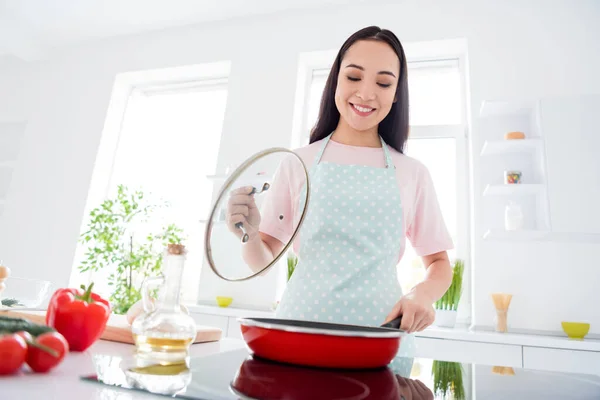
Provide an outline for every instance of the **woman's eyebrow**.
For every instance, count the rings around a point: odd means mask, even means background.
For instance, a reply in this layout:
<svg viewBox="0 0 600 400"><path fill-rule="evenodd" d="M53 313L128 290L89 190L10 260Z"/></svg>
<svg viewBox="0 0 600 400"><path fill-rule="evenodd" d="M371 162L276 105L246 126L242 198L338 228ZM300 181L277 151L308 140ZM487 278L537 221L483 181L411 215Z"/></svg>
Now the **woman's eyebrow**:
<svg viewBox="0 0 600 400"><path fill-rule="evenodd" d="M364 71L364 67L354 64L349 64L344 68L354 68ZM387 75L389 75L395 78L396 78L395 73L394 75L391 71L387 71L383 70L385 71L379 71L378 74Z"/></svg>

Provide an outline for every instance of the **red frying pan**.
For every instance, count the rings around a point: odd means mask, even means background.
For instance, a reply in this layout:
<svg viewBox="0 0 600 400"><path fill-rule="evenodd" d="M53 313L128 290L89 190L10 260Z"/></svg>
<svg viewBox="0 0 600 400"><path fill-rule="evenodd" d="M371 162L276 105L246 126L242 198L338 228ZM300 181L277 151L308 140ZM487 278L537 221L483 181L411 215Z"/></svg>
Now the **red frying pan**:
<svg viewBox="0 0 600 400"><path fill-rule="evenodd" d="M358 369L382 367L388 365L397 354L402 337L407 334L399 329L401 317L379 327L372 327L293 320L262 318L239 318L242 335L249 348L256 356L275 361L292 364L316 367Z"/></svg>

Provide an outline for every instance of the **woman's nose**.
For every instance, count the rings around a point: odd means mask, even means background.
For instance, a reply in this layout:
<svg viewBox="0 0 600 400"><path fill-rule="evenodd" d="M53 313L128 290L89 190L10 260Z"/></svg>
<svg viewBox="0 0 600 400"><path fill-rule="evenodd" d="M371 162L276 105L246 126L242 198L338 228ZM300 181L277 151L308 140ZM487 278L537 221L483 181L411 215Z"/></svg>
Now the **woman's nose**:
<svg viewBox="0 0 600 400"><path fill-rule="evenodd" d="M375 89L372 84L367 83L363 83L358 89L356 96L366 101L373 100L375 96Z"/></svg>

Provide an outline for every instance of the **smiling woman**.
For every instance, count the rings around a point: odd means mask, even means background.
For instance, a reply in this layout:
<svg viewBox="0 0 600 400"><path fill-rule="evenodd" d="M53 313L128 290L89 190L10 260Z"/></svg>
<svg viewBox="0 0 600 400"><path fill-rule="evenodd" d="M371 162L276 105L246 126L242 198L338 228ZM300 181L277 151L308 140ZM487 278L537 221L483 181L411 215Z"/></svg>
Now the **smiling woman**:
<svg viewBox="0 0 600 400"><path fill-rule="evenodd" d="M311 182L310 206L299 235L293 242L299 260L275 313L278 318L370 326L379 326L401 315L401 328L410 333L422 330L431 324L434 318L433 302L444 294L451 280L451 270L446 251L452 249L453 241L445 225L429 171L422 163L403 154L408 137L408 92L406 59L401 44L392 32L375 27L368 27L351 36L341 48L335 59L323 91L318 118L307 145L295 150L309 170ZM294 228L290 221L263 214L259 234L254 234L246 244L248 252L277 254L291 238ZM425 277L408 292L404 292L397 276L396 266L405 253L407 239L427 269ZM289 179L274 182L263 203L264 209L287 207L298 210L303 209L296 202L305 198L299 192L305 189L285 183L295 180L286 173ZM400 353L407 357L414 352L413 337L409 334L402 342ZM232 217L246 218L244 214L236 215L232 206Z"/></svg>

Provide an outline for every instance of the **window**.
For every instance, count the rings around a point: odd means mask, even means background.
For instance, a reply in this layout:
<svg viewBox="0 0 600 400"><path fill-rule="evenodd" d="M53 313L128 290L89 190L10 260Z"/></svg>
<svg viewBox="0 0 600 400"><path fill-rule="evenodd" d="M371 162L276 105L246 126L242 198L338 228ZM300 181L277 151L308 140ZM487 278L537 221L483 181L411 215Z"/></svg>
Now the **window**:
<svg viewBox="0 0 600 400"><path fill-rule="evenodd" d="M448 58L425 61L409 61L408 68L411 136L406 146L406 154L419 160L425 164L431 174L446 224L455 244L455 249L448 253L451 258L458 257L466 260L469 253L467 237L468 215L467 192L467 165L465 131L463 124L466 115L463 85L464 80L460 57ZM318 61L305 73L310 82L304 89L306 98L304 104L305 113L300 126L297 130L294 145L301 146L308 144L310 131L317 118L322 94L330 67L324 67L322 61ZM398 267L398 278L405 293L424 278L426 271L407 240L405 253ZM470 286L468 262L463 281L464 292L459 310L459 320L464 321L470 317Z"/></svg>
<svg viewBox="0 0 600 400"><path fill-rule="evenodd" d="M153 200L168 202L169 206L152 212L152 219L140 229L133 229L139 236L148 227L158 228L172 223L183 229L189 251L184 274L182 292L182 301L196 303L201 267L203 261L204 225L199 222L211 205L214 186L205 176L215 173L228 91L226 79L196 79L178 83L156 83L131 85L127 91L126 101L122 101L122 120L111 153L98 156L104 167L105 179L93 179L90 191L104 192L104 196L115 196L118 185L124 185L133 190L141 190ZM93 274L96 290L108 296L111 292L111 287L107 285L107 279L111 272L107 269ZM87 205L92 208L97 206L104 198ZM87 223L89 212L84 215L83 224Z"/></svg>

